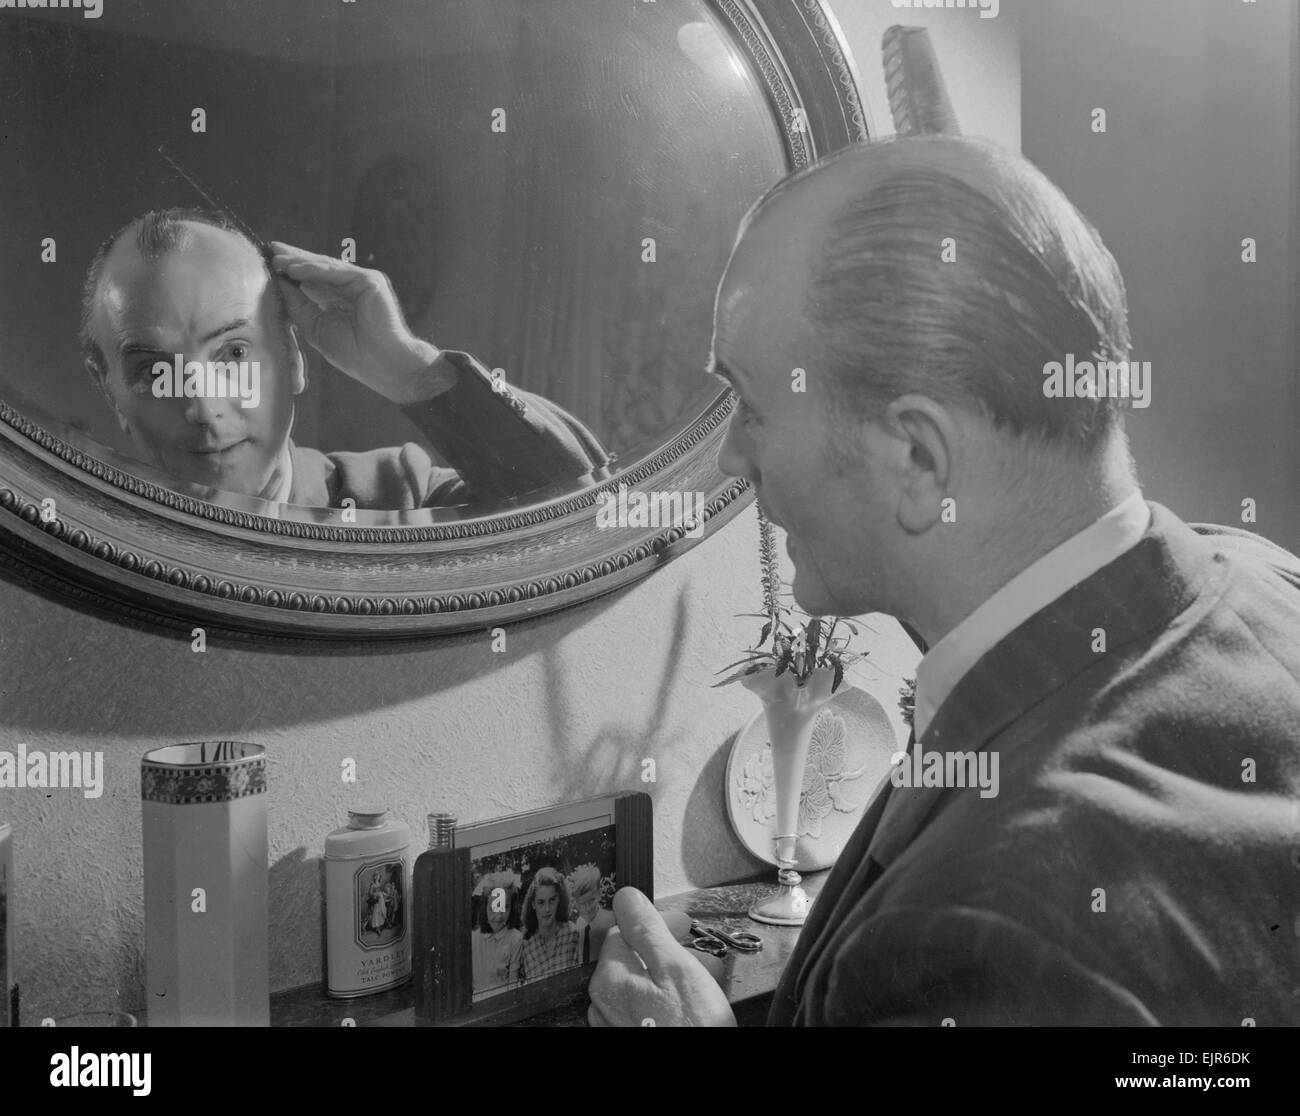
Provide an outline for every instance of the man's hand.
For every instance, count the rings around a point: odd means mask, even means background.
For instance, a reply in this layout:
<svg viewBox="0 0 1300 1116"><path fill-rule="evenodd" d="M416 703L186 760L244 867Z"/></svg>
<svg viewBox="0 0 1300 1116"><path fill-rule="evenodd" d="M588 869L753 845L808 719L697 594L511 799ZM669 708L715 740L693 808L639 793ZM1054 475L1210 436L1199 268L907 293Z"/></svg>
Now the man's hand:
<svg viewBox="0 0 1300 1116"><path fill-rule="evenodd" d="M281 242L271 242L272 265L293 322L305 340L342 371L396 403L405 404L427 400L453 387L457 375L447 362L430 369L440 350L414 336L407 326L391 284L382 272L302 250Z"/></svg>
<svg viewBox="0 0 1300 1116"><path fill-rule="evenodd" d="M662 917L641 891L626 886L615 893L613 906L618 926L607 935L588 991L592 1000L587 1017L591 1026L735 1026L735 1017L720 987L692 952L678 943Z"/></svg>

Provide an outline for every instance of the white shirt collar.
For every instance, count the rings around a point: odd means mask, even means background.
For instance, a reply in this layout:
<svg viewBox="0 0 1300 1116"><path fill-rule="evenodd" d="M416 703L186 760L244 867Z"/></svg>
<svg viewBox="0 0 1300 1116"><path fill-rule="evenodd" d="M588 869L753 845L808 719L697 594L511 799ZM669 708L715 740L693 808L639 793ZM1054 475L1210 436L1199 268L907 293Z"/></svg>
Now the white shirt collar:
<svg viewBox="0 0 1300 1116"><path fill-rule="evenodd" d="M291 496L293 481L293 465L292 454L287 441L268 488L262 493L262 498L274 502L287 502Z"/></svg>
<svg viewBox="0 0 1300 1116"><path fill-rule="evenodd" d="M991 649L1020 625L1083 580L1121 556L1141 539L1150 524L1151 512L1140 491L1136 491L1104 515L1027 567L980 605L928 651L918 665L914 718L915 737L920 740L944 701L964 675Z"/></svg>

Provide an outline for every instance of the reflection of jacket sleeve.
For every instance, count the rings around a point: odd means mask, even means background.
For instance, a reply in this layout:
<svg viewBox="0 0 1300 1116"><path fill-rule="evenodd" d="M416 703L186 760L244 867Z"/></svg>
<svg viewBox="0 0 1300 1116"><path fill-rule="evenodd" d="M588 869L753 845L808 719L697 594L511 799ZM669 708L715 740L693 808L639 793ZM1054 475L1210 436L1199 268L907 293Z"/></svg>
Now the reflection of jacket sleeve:
<svg viewBox="0 0 1300 1116"><path fill-rule="evenodd" d="M305 474L323 468L327 506L338 507L349 496L358 508L398 510L464 505L495 505L545 490L572 487L585 478L603 480L613 459L590 430L555 404L531 393L494 387L492 377L483 366L467 353L445 350L438 359L450 361L459 373L456 385L433 399L402 408L451 467L437 466L423 448L413 443L370 451L321 454L298 448L295 454L295 502L322 502L301 497L313 488Z"/></svg>

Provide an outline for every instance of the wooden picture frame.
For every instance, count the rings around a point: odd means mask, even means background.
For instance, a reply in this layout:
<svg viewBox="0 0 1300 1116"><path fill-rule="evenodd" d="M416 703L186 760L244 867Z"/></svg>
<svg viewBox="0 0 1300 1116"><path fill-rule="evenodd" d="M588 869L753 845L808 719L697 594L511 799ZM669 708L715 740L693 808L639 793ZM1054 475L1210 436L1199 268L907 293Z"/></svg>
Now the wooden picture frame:
<svg viewBox="0 0 1300 1116"><path fill-rule="evenodd" d="M640 792L605 796L473 824L456 830L453 848L427 850L416 859L413 880L413 959L414 1021L417 1026L497 1026L526 1019L584 995L596 963L590 962L474 1000L472 957L474 864L482 858L506 853L544 841L583 835L611 825L614 831L614 878L617 887L635 886L653 901L653 846L652 799Z"/></svg>

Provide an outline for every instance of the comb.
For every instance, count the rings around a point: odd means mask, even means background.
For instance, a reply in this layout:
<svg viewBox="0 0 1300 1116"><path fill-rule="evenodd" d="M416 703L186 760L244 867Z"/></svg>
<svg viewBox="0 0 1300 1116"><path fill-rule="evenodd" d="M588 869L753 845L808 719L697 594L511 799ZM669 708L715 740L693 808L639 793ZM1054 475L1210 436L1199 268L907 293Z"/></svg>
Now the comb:
<svg viewBox="0 0 1300 1116"><path fill-rule="evenodd" d="M217 212L228 218L245 237L256 246L262 256L269 262L272 257L272 253L269 247L230 207L223 204L194 175L179 164L180 163L160 144L156 151L180 177L184 179L212 211Z"/></svg>
<svg viewBox="0 0 1300 1116"><path fill-rule="evenodd" d="M938 135L960 135L960 130L928 32L925 28L894 25L885 32L881 42L888 98L896 132L900 136Z"/></svg>

